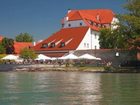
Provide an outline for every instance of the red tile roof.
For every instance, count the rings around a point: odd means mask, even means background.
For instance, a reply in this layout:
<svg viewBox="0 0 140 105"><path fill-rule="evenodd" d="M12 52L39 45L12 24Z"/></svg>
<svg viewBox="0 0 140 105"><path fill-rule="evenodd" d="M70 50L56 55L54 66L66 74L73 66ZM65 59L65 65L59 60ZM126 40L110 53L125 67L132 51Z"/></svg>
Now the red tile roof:
<svg viewBox="0 0 140 105"><path fill-rule="evenodd" d="M17 54L21 53L19 52L24 48L28 48L33 46L34 45L30 42L14 42L15 53ZM0 43L2 41L3 37L1 35L0 38Z"/></svg>
<svg viewBox="0 0 140 105"><path fill-rule="evenodd" d="M65 55L67 53L47 53L44 55L51 57L61 57Z"/></svg>
<svg viewBox="0 0 140 105"><path fill-rule="evenodd" d="M18 54L20 53L22 49L31 47L32 45L32 43L30 42L14 42L15 53Z"/></svg>
<svg viewBox="0 0 140 105"><path fill-rule="evenodd" d="M96 22L103 23L111 23L112 20L115 15L112 10L106 9L97 9L93 10L71 10L71 12L70 12L66 15L70 18L68 18L69 21L76 20L80 20L84 18L86 18L92 20ZM98 15L100 19L100 22L97 18Z"/></svg>
<svg viewBox="0 0 140 105"><path fill-rule="evenodd" d="M80 20L84 20L84 21L87 25L88 26L94 30L98 31L100 29L97 27L93 26L88 23L89 20L97 23L104 24L109 24L111 23L113 18L115 15L112 10L106 9L97 9L93 10L72 10L68 13L66 17L68 17L68 21Z"/></svg>
<svg viewBox="0 0 140 105"><path fill-rule="evenodd" d="M70 50L75 50L77 48L84 37L86 33L89 28L90 27L76 27L74 28L66 28L62 29L59 31L55 33L45 40L33 47L34 50L39 51L55 51ZM50 47L46 48L41 48L42 46L42 44L48 44L48 45L53 42L54 42L56 44L55 47L51 48ZM65 42L66 45L64 47L60 47L60 43L62 42Z"/></svg>
<svg viewBox="0 0 140 105"><path fill-rule="evenodd" d="M0 34L0 40L1 42L3 38Z"/></svg>

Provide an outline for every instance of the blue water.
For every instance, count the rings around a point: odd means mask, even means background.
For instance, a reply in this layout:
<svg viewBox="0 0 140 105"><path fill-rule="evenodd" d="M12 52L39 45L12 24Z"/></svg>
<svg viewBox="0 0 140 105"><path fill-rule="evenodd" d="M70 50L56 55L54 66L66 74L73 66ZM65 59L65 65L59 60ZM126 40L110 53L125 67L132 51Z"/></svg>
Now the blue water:
<svg viewBox="0 0 140 105"><path fill-rule="evenodd" d="M74 72L5 72L1 72L0 75L0 105L140 105L140 74L104 74L96 73Z"/></svg>

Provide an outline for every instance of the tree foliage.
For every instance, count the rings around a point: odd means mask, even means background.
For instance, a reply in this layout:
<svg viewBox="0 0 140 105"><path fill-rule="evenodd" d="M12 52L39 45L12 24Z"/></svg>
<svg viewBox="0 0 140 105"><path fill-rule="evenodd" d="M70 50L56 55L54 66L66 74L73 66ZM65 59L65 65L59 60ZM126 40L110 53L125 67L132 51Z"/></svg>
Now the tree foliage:
<svg viewBox="0 0 140 105"><path fill-rule="evenodd" d="M10 38L5 38L7 37L3 38L1 44L6 48L8 46L13 46L14 44L14 40Z"/></svg>
<svg viewBox="0 0 140 105"><path fill-rule="evenodd" d="M128 13L123 15L121 15L121 17L123 21L123 22L120 23L127 27L127 33L128 31L127 35L128 34L130 38L134 39L140 37L140 0L128 0L128 2L124 7L127 11L128 9Z"/></svg>
<svg viewBox="0 0 140 105"><path fill-rule="evenodd" d="M6 54L13 54L15 49L14 48L14 40L10 38L6 38L6 37L2 39L1 45L5 48Z"/></svg>
<svg viewBox="0 0 140 105"><path fill-rule="evenodd" d="M33 38L30 34L26 33L21 33L15 37L15 40L18 42L33 42Z"/></svg>
<svg viewBox="0 0 140 105"><path fill-rule="evenodd" d="M21 51L20 56L21 58L28 59L35 59L37 56L33 50L28 48L25 48Z"/></svg>
<svg viewBox="0 0 140 105"><path fill-rule="evenodd" d="M100 39L99 37L101 48L128 48L132 47L133 44L133 48L135 45L136 47L137 48L139 44L137 43L139 43L137 39L140 38L140 0L128 0L128 3L124 5L124 7L128 12L126 14L118 15L117 16L119 20L118 26L119 26L118 28L114 30L108 29L101 29L101 30Z"/></svg>
<svg viewBox="0 0 140 105"><path fill-rule="evenodd" d="M0 54L5 54L6 51L3 45L1 43L0 45Z"/></svg>

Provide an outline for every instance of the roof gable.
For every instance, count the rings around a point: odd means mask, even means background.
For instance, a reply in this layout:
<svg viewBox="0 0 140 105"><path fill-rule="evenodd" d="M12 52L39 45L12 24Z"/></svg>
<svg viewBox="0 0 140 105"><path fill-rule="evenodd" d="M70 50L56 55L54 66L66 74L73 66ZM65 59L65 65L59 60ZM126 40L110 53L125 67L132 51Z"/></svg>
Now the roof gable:
<svg viewBox="0 0 140 105"><path fill-rule="evenodd" d="M77 12L74 12L72 16L70 16L68 20L70 21L73 20L80 20L82 18L79 12L80 11L75 11Z"/></svg>
<svg viewBox="0 0 140 105"><path fill-rule="evenodd" d="M68 20L68 21L83 20L87 26L96 31L99 31L100 29L100 27L98 27L98 24L102 25L103 24L111 24L112 20L113 20L114 14L112 10L106 9L96 9L94 10L72 10L67 14ZM97 24L95 25L93 25L89 23L92 22Z"/></svg>
<svg viewBox="0 0 140 105"><path fill-rule="evenodd" d="M32 43L30 42L14 42L15 53L18 54L20 53L22 49L31 47L32 45Z"/></svg>
<svg viewBox="0 0 140 105"><path fill-rule="evenodd" d="M69 20L73 21L71 20L84 19L82 18L93 20L96 22L105 23L111 23L112 20L115 14L114 14L112 10L106 9L97 9L93 10L70 10L72 11L68 13L67 16L69 19ZM99 16L100 22L97 18L97 16Z"/></svg>
<svg viewBox="0 0 140 105"><path fill-rule="evenodd" d="M48 50L46 51L51 51L58 50L56 51L61 50L75 50L77 48L84 37L88 29L88 27L77 27L75 28L66 28L62 29L59 31L55 33L45 40L33 47L33 49L35 49L37 51L42 50L40 51ZM41 48L43 43L44 45L45 43L49 45L47 48ZM56 44L55 47L51 48L50 45L52 42ZM60 46L61 42L64 42L65 44L65 46L61 47Z"/></svg>

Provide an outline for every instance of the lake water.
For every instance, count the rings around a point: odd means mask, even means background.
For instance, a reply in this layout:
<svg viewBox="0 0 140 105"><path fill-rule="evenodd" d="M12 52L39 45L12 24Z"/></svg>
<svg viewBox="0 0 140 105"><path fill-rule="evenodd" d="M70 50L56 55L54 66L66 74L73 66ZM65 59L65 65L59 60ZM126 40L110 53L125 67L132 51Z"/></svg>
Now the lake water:
<svg viewBox="0 0 140 105"><path fill-rule="evenodd" d="M140 74L103 74L97 73L75 72L1 72L0 75L0 105L140 105Z"/></svg>

